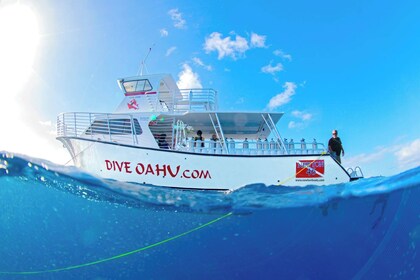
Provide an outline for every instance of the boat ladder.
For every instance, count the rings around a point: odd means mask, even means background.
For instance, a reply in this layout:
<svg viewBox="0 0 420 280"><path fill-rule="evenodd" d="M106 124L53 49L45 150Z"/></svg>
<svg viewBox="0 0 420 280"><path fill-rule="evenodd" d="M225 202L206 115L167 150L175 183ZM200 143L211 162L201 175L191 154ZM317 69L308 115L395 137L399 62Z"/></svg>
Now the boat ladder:
<svg viewBox="0 0 420 280"><path fill-rule="evenodd" d="M347 171L350 175L351 179L355 179L364 178L364 175L360 167L358 166L357 165L354 169L352 168L348 168Z"/></svg>
<svg viewBox="0 0 420 280"><path fill-rule="evenodd" d="M277 141L276 141L285 154L288 154L288 150L285 145L280 134L279 133L273 120L272 119L270 114L267 114L267 118L263 115L265 114L261 114L262 117L267 126L270 130L274 134L277 139Z"/></svg>
<svg viewBox="0 0 420 280"><path fill-rule="evenodd" d="M223 150L224 150L226 154L229 154L228 146L225 140L225 138L223 132L217 113L209 113L209 116L214 129L216 133L216 135L219 140ZM215 118L215 120L213 120L213 119L213 114Z"/></svg>

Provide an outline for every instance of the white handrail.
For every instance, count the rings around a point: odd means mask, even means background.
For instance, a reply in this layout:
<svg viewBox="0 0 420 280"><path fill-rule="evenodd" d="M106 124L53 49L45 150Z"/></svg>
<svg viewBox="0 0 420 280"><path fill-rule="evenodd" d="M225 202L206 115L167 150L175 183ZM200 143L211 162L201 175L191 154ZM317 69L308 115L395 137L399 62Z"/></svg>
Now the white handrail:
<svg viewBox="0 0 420 280"><path fill-rule="evenodd" d="M221 154L256 155L276 155L291 154L296 155L319 154L325 151L325 146L319 142L308 147L304 141L300 143L295 143L291 141L282 146L278 142L273 139L269 140L235 139L228 140L223 138L223 132L216 114L215 113L216 121L212 124L218 128L221 137L217 141L205 140L198 144L191 138L187 139L185 129L185 124L178 120L174 129L175 124L172 119L165 120L165 126L157 129L154 134L171 133L171 131L175 137L175 144L171 135L170 139L170 146L177 150L198 153ZM88 139L98 141L113 142L131 145L139 145L137 136L141 133L141 126L131 114L86 113L76 112L71 113L62 113L57 118L57 137L72 137Z"/></svg>
<svg viewBox="0 0 420 280"><path fill-rule="evenodd" d="M138 144L136 135L140 133L137 129L141 129L139 125L130 114L117 114L71 112L73 113L62 113L57 118L57 137L73 137L105 141L122 143L134 145Z"/></svg>
<svg viewBox="0 0 420 280"><path fill-rule="evenodd" d="M285 155L289 154L300 155L320 154L326 151L323 149L303 149L301 146L297 147L292 147L286 151L274 140L270 141L266 140L265 141L257 140L248 140L235 139L227 140L225 144L230 148L225 150L220 139L216 141L211 140L207 140L196 142L192 136L190 139L186 139L185 144L186 145L178 146L178 150L190 152L194 153L215 154L249 155ZM320 146L324 147L324 144L319 144Z"/></svg>

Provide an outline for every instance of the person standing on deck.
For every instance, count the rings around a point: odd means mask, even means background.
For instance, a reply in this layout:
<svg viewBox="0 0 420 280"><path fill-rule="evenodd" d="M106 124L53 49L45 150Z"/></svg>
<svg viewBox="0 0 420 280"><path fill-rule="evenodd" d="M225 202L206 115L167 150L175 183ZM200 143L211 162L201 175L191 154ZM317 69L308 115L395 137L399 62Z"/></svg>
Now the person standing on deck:
<svg viewBox="0 0 420 280"><path fill-rule="evenodd" d="M338 161L341 165L341 153L343 157L345 153L344 150L341 140L338 136L338 132L337 130L333 130L332 132L332 136L329 141L328 144L328 149L334 159Z"/></svg>

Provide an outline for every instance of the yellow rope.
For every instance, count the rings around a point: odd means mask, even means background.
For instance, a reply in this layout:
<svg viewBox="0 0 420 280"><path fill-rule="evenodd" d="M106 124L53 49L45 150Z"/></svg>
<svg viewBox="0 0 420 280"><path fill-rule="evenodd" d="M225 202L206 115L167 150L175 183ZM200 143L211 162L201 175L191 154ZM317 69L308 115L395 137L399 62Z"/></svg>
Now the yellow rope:
<svg viewBox="0 0 420 280"><path fill-rule="evenodd" d="M222 216L212 220L202 225L201 225L177 235L155 243L144 247L117 255L111 257L90 262L86 263L59 268L46 270L32 271L9 271L11 272L4 271L0 271L0 275L34 275L48 273L65 271L77 269L102 263L107 262L125 257L143 251L159 246L187 235L204 228L224 219L232 215L234 213L230 212Z"/></svg>

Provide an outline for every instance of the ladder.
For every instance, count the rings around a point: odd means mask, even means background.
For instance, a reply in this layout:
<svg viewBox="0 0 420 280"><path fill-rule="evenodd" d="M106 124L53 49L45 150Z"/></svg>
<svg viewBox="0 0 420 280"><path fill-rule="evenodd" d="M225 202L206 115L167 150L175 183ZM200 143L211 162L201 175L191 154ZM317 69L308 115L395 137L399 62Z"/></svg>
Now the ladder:
<svg viewBox="0 0 420 280"><path fill-rule="evenodd" d="M155 111L156 106L154 106L150 96L149 94L145 94L145 96L147 100L150 107L150 111L153 112ZM154 97L154 99L158 99L155 97ZM156 100L155 101L156 104Z"/></svg>
<svg viewBox="0 0 420 280"><path fill-rule="evenodd" d="M267 119L262 113L261 115L264 121L272 133L274 133L277 139L277 141L283 150L285 154L288 154L288 149L286 148L284 143L282 139L270 114L268 112L267 115Z"/></svg>
<svg viewBox="0 0 420 280"><path fill-rule="evenodd" d="M226 142L225 143L225 138L223 132L217 113L209 113L209 116L214 129L216 133L216 135L219 140L223 150L224 150L226 154L229 154L228 146ZM213 114L215 119L214 121L213 116Z"/></svg>
<svg viewBox="0 0 420 280"><path fill-rule="evenodd" d="M175 137L175 147L173 147L177 150L179 149L184 145L182 144L186 144L185 142L186 136L186 132L185 128L186 128L185 124L180 120L177 120L176 125L174 128L175 132L174 131Z"/></svg>

